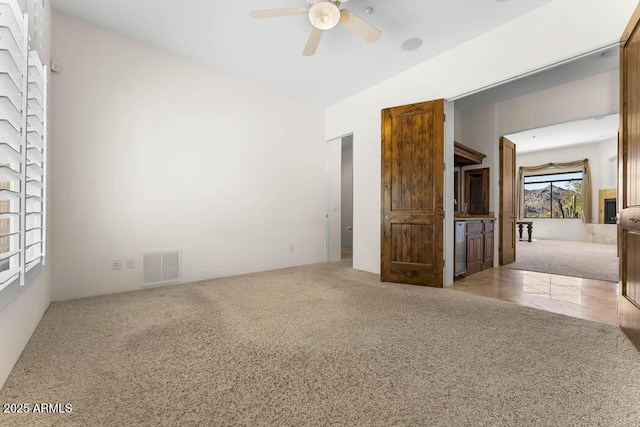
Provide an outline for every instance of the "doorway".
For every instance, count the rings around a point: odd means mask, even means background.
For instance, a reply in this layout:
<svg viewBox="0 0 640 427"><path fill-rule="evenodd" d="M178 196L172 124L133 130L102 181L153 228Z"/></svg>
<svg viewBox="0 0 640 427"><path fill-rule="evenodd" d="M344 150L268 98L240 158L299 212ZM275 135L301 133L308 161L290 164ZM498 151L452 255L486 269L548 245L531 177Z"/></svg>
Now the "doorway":
<svg viewBox="0 0 640 427"><path fill-rule="evenodd" d="M581 119L506 135L516 146L516 170L520 172L516 179L519 220L532 224L532 238L529 242L527 229L517 241L517 260L505 267L523 270L543 272L587 279L618 282L617 229L614 212L604 213L606 200L612 200L615 207L617 188L617 137L620 115L616 113L591 118ZM611 216L615 218L613 224L604 221ZM606 194L614 197L605 199Z"/></svg>
<svg viewBox="0 0 640 427"><path fill-rule="evenodd" d="M342 138L341 167L341 259L342 261L352 263L353 255L353 135L351 134Z"/></svg>
<svg viewBox="0 0 640 427"><path fill-rule="evenodd" d="M352 265L353 255L353 146L354 138L352 133L327 142L327 188L326 211L326 262L340 261Z"/></svg>
<svg viewBox="0 0 640 427"><path fill-rule="evenodd" d="M593 119L607 116L619 110L618 96L619 52L617 45L607 47L556 67L492 89L455 100L456 141L487 154L487 164L496 180L491 183L491 211L500 212L501 195L499 179L499 141L502 136L511 137L523 130L537 129L551 124L564 123L583 118ZM583 311L579 304L591 298L594 288L604 288L607 295L605 303L613 306L614 314L608 323L616 324L616 283L603 281L597 283L560 275L554 276L545 273L500 268L491 274L505 276L505 282L511 282L512 288L505 290L488 290L487 296L501 297L523 304L571 315ZM594 166L596 162L609 163L611 155L604 153L603 149L594 148L590 154L585 154L578 150L576 159L563 159L556 162L582 159L590 157ZM482 273L467 277L477 282L473 285L467 280L464 290L482 294ZM545 230L549 224L536 227L534 222L533 238L550 237ZM574 226L581 225L584 236L580 240L586 241L586 227L579 218L567 220ZM551 296L560 298L552 303L556 307L543 307L538 304L545 298L551 301ZM518 245L529 244L518 240L514 257L517 263L519 256ZM569 232L569 228L560 224L558 232ZM575 210L565 210L564 215L576 215ZM606 139L609 135L597 135L598 141ZM593 188L597 207L597 191L603 188ZM531 166L555 161L551 159L536 163ZM499 249L496 247L494 259L499 259ZM456 282L454 288L460 289L461 282ZM528 135L534 141L540 135ZM578 282L570 289L572 279ZM595 207L595 222L599 216ZM516 160L519 153L516 147Z"/></svg>

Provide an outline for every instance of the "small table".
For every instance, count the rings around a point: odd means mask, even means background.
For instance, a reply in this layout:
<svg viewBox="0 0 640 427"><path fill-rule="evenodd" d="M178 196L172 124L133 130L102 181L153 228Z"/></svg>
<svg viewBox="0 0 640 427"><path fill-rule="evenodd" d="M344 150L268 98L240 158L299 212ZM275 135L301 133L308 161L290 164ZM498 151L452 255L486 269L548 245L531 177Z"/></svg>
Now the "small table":
<svg viewBox="0 0 640 427"><path fill-rule="evenodd" d="M519 240L522 241L523 239L522 234L523 236L523 225L527 225L528 238L527 241L530 242L532 241L532 236L533 222L531 221L516 221L517 226L518 224L519 234Z"/></svg>

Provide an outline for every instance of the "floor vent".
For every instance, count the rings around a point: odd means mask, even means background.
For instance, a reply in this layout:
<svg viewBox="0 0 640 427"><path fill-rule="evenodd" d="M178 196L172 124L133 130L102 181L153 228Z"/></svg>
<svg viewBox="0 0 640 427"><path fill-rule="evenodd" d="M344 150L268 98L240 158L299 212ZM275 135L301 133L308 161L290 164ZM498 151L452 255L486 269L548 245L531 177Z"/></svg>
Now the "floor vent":
<svg viewBox="0 0 640 427"><path fill-rule="evenodd" d="M179 282L181 274L180 267L180 263L181 259L179 250L163 251L147 252L143 253L143 279L142 286L152 286Z"/></svg>

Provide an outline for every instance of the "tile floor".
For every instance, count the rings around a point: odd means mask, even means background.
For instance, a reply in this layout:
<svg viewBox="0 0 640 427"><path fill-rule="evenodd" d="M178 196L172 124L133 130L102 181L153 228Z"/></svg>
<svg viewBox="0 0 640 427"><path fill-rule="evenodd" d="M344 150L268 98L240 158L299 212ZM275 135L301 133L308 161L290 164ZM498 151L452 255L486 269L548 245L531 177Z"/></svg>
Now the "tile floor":
<svg viewBox="0 0 640 427"><path fill-rule="evenodd" d="M452 289L516 303L535 308L598 322L618 325L617 299L618 289L617 283L534 272L516 270L498 267L480 272L454 282Z"/></svg>

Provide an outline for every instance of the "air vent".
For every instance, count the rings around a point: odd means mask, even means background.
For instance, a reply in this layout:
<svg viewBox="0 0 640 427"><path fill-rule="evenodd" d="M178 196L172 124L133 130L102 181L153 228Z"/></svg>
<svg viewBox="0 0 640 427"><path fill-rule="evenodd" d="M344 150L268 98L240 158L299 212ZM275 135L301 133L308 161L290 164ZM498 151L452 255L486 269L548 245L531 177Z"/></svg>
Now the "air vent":
<svg viewBox="0 0 640 427"><path fill-rule="evenodd" d="M142 286L152 286L180 282L180 250L173 250L171 251L161 251L147 252L143 253L143 281Z"/></svg>

